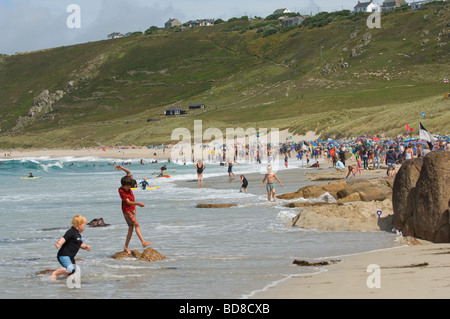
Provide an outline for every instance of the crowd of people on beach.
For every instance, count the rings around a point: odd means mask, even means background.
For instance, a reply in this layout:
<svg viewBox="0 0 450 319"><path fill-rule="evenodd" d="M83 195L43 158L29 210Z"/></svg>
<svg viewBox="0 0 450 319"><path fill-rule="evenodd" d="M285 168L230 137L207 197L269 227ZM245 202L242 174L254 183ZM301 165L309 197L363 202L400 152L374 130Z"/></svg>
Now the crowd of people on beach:
<svg viewBox="0 0 450 319"><path fill-rule="evenodd" d="M363 170L379 170L383 168L387 168L384 178L395 176L397 168L406 160L424 156L432 151L450 151L450 137L444 137L437 139L435 143L426 143L417 139L400 137L392 139L381 139L377 137L366 136L347 140L335 140L329 139L325 141L320 140L283 143L276 145L271 144L263 145L249 145L242 144L235 146L233 158L222 161L226 155L226 147L220 158L220 167L228 167L228 175L230 179L236 177L233 171L233 164L240 164L237 160L260 164L262 159L266 160L269 164L268 171L261 185L266 181L270 179L267 185L268 201L275 200L275 188L273 183L276 179L282 187L281 181L271 170L270 162L283 155L285 167L288 168L289 159L294 155L296 159L303 162L306 158L306 167L320 167L319 159L328 163L338 171L347 171L346 178L356 178L359 173L361 177ZM202 160L197 160L193 167L197 170L197 180L199 185L203 185L203 176L206 166ZM248 181L244 175L240 175L241 184L240 192L247 193ZM214 159L209 163L214 163ZM315 162L310 164L310 160Z"/></svg>
<svg viewBox="0 0 450 319"><path fill-rule="evenodd" d="M449 137L439 139L434 143L424 143L417 139L405 138L400 138L385 140L375 137L361 137L356 139L335 141L330 139L326 141L319 140L284 143L277 145L257 146L243 145L235 148L234 157L225 161L219 161L222 167L227 166L229 178L235 178L233 166L241 156L244 160L246 155L252 162L255 158L257 163L261 163L260 155L265 154L269 164L260 185L261 189L266 182L267 195L268 201L276 201L275 194L275 180L282 187L283 183L272 169L270 161L275 159L279 154L283 154L286 168L289 167L287 163L293 152L298 160L302 160L305 155L309 166L310 157L317 161L309 167L319 167L318 158L325 160L338 170L344 170L347 166L348 172L346 178L355 176L363 170L374 169L380 169L383 162L387 167L386 177L394 176L396 167L404 161L417 157L422 157L432 151L450 151ZM52 279L56 280L59 275L70 275L75 273L76 267L74 258L80 248L90 251L90 246L83 243L81 235L86 225L86 220L83 216L77 215L73 219L71 228L54 244L58 250L57 258L62 267L51 274ZM121 185L118 190L121 201L122 210L128 229L123 251L132 254L128 247L132 234L136 233L144 248L150 245L144 238L136 218L136 206L145 207L144 203L136 201L132 189L134 180L130 170L120 165L115 165L116 170L121 170L126 173L121 180ZM194 164L197 174L199 183L203 183L203 173L207 167L201 159ZM239 191L247 193L248 180L243 173L240 177L241 186ZM356 167L352 165L346 165L346 160L354 155L356 159ZM161 176L166 171L165 164L161 169Z"/></svg>
<svg viewBox="0 0 450 319"><path fill-rule="evenodd" d="M357 173L361 174L361 170L380 169L383 164L388 168L385 177L389 177L394 176L396 167L406 160L416 157L422 157L432 151L450 151L450 138L444 137L437 139L435 143L424 142L417 139L400 137L393 139L381 139L377 137L359 137L359 138L348 140L326 140L328 141L317 140L309 142L305 141L298 143L286 143L281 146L281 153L286 154L290 157L292 152L297 153L297 159L301 160L306 155L308 165L310 160L309 156L317 162L310 167L318 167L318 159L321 158L325 160L338 170L344 170L347 166L348 172L346 178L350 176L355 177ZM355 155L356 167L352 165L346 165L346 160Z"/></svg>

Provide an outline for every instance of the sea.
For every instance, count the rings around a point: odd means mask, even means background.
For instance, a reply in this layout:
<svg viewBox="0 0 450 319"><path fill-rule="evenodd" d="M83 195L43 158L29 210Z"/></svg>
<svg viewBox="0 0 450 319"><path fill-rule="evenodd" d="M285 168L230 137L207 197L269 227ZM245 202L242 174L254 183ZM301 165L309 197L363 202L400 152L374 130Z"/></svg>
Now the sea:
<svg viewBox="0 0 450 319"><path fill-rule="evenodd" d="M203 185L197 182L197 175L192 163L184 164L165 162L154 163L154 159L122 159L89 157L81 158L69 157L59 158L40 157L0 160L0 205L1 209L0 238L0 298L38 299L42 298L139 299L247 299L289 277L321 273L321 267L301 267L293 264L294 259L312 260L329 259L398 246L396 233L387 232L321 231L288 226L287 222L299 213L299 208L286 208L286 200L268 201L265 187L259 187L262 180L261 164L241 163L232 167L237 177L230 179L225 168L217 163L206 163ZM110 257L123 249L128 228L123 217L118 189L124 172L115 170L115 164L125 165L139 183L145 177L152 186L161 186L157 189L133 191L137 201L144 202L145 208L137 207L137 217L145 240L153 242L150 246L168 258L155 262L140 261L134 258L114 259ZM46 274L39 274L42 270L59 268L55 244L71 226L72 217L80 213L89 221L102 217L109 227L96 228L87 226L82 235L83 241L91 247L90 251L81 250L77 253L80 286L73 288L63 276L55 282ZM285 181L283 188L276 184L277 193L292 192L310 183L305 178L306 165L301 161L291 158L287 169L280 160L279 167L291 182ZM198 203L234 203L238 205L230 208L196 208ZM239 177L243 173L249 181L248 193L241 193ZM134 233L129 248L144 251L137 237ZM170 178L159 178L160 167L165 164ZM39 178L23 180L30 173Z"/></svg>

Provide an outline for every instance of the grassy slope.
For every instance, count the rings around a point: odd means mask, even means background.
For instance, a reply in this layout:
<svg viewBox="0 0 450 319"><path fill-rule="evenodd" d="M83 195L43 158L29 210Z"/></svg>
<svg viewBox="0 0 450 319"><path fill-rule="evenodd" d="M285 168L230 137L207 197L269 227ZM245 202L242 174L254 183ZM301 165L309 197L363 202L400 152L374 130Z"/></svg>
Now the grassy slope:
<svg viewBox="0 0 450 319"><path fill-rule="evenodd" d="M442 78L450 76L450 44L439 46L435 39L446 26L450 18L448 7L444 10L412 11L382 15L382 29L368 29L363 18L338 22L319 28L299 28L265 37L255 29L244 32L234 31L255 22L238 21L181 32L165 32L150 36L141 36L96 42L8 57L0 67L0 129L0 148L23 146L48 147L126 144L144 145L170 141L173 129L180 127L192 128L194 119L203 119L203 128L250 127L269 127L288 128L300 134L309 130L321 132L323 137L337 137L384 133L391 136L404 132L404 123L417 128L421 111L428 115L422 121L430 132L445 134L450 131L450 99L443 99L443 93L450 92L450 84L445 85ZM75 81L75 85L54 106L54 111L21 130L12 130L18 117L27 115L34 98L44 89L54 92L65 87L67 81ZM194 111L183 117L167 118L162 115L166 108L176 105L186 109L192 103L205 103L208 109ZM355 47L361 54L355 57L349 55ZM340 68L339 62L349 63L349 68ZM446 43L448 36L444 33L440 42ZM322 74L326 66L332 73Z"/></svg>

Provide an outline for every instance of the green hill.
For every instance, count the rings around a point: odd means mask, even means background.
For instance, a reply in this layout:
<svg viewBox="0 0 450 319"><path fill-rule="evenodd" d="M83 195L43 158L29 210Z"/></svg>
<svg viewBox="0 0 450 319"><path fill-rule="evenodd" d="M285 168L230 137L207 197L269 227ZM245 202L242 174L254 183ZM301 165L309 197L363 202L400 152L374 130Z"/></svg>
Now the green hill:
<svg viewBox="0 0 450 319"><path fill-rule="evenodd" d="M367 15L350 15L346 12L319 15L302 26L282 28L277 20L258 20L236 19L213 26L184 30L176 29L162 30L149 35L141 35L0 57L0 148L25 147L63 147L125 144L144 145L170 142L172 130L180 126L192 129L194 120L203 119L203 127L286 128L297 133L316 131L324 138L358 136L368 134L385 134L390 137L405 132L404 124L418 128L419 119L431 133L446 134L450 133L450 99L443 96L450 91L450 84L442 80L450 76L450 5L431 5L425 10L382 13L380 29L369 29L366 24ZM166 117L163 112L173 105L189 111L185 116ZM206 104L206 110L188 110L189 104ZM421 117L421 112L427 113L425 119ZM49 94L41 94L46 89Z"/></svg>

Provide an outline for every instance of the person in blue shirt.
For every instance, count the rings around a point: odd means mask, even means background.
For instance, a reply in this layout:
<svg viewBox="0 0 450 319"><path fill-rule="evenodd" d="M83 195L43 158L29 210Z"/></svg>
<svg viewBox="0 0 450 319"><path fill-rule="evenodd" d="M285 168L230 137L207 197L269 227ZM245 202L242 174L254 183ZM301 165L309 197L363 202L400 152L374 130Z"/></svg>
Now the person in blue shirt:
<svg viewBox="0 0 450 319"><path fill-rule="evenodd" d="M72 220L72 227L66 232L64 236L59 239L55 245L59 250L57 254L57 258L59 262L63 267L51 273L51 277L55 282L59 275L70 275L74 273L76 269L74 259L80 248L85 250L90 251L90 246L83 243L81 234L84 230L87 223L87 219L80 215L75 215Z"/></svg>
<svg viewBox="0 0 450 319"><path fill-rule="evenodd" d="M138 184L141 184L143 190L144 190L148 187L150 187L150 186L146 178L143 178L145 179Z"/></svg>

